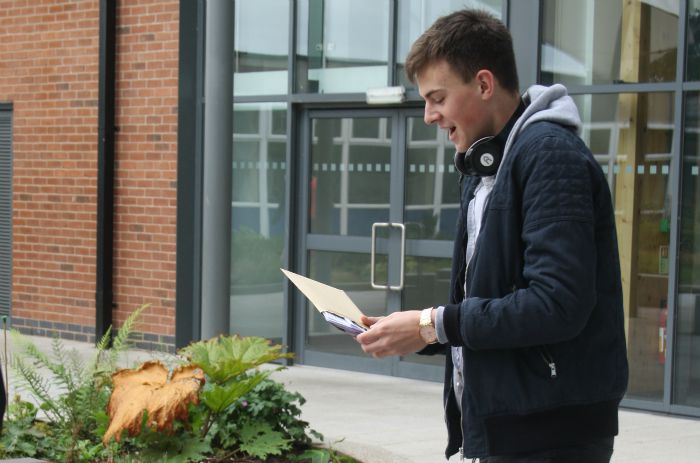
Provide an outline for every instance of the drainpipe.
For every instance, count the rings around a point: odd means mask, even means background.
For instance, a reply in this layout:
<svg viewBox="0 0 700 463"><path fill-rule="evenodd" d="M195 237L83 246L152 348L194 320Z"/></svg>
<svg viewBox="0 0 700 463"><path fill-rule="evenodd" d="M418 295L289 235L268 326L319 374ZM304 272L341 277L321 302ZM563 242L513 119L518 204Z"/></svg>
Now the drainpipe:
<svg viewBox="0 0 700 463"><path fill-rule="evenodd" d="M116 32L116 0L100 0L99 25L99 67L98 112L98 164L97 199L97 238L96 261L96 311L95 340L97 343L108 330L112 323L113 295L113 221L114 199L115 125L115 66Z"/></svg>

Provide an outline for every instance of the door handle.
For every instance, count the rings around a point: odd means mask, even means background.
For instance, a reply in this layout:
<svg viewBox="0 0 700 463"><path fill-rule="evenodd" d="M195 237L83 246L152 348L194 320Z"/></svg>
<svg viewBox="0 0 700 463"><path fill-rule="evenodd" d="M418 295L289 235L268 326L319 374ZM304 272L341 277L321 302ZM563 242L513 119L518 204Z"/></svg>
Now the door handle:
<svg viewBox="0 0 700 463"><path fill-rule="evenodd" d="M371 248L370 252L371 264L370 271L371 287L375 289L387 289L397 291L401 291L404 286L405 247L405 225L402 223L396 223L378 222L372 224L371 243ZM401 230L400 271L399 285L380 285L375 282L376 241L376 230L379 228L397 228Z"/></svg>
<svg viewBox="0 0 700 463"><path fill-rule="evenodd" d="M400 262L400 278L398 286L390 286L389 288L390 290L401 291L404 286L404 275L405 259L405 255L406 229L404 223L392 223L391 226L401 229L401 239Z"/></svg>

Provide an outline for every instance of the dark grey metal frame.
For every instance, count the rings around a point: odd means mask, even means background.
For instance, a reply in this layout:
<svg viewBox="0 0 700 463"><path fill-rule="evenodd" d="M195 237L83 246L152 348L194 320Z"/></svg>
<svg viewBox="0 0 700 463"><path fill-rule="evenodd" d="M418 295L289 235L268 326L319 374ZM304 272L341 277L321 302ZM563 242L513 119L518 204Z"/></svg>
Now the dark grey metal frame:
<svg viewBox="0 0 700 463"><path fill-rule="evenodd" d="M203 154L204 38L204 28L205 0L180 1L178 121L177 216L176 265L176 347L183 347L192 341L200 339L201 323L201 268L202 196Z"/></svg>
<svg viewBox="0 0 700 463"><path fill-rule="evenodd" d="M700 90L700 82L683 82L685 74L685 51L687 19L686 2L680 2L678 36L678 54L676 68L676 78L674 82L654 83L624 83L568 86L569 95L592 95L632 93L674 93L674 128L672 144L674 148L672 154L671 187L674 198L680 198L681 161L683 139L682 134L685 92ZM674 263L669 269L668 307L667 356L670 360L665 364L664 377L664 395L661 402L627 398L622 401L623 407L696 416L700 416L700 409L672 404L673 380L674 338L676 305L680 211L678 199L672 203L671 217L670 248L669 261ZM525 31L522 37L515 35L519 27L511 23L510 27L515 39L515 44L521 44L519 51L522 55L519 60L519 64L525 62L535 63L538 82L539 80L539 37L533 47L531 33ZM529 8L520 9L512 16L521 18L523 24L538 24L537 31L541 31L541 2L537 0L528 0L522 3L532 3ZM510 1L511 9L520 6L520 1Z"/></svg>
<svg viewBox="0 0 700 463"><path fill-rule="evenodd" d="M200 166L201 140L201 78L203 42L200 38L204 1L181 2L180 122L178 138L178 184L177 331L176 338L178 345L197 338L199 322L198 292L201 211L198 205L201 200ZM328 94L295 94L296 18L297 0L289 0L290 18L288 65L288 94L235 97L233 103L283 102L287 104L287 125L286 224L290 232L285 239L285 266L298 272L306 268L305 248L319 249L336 245L320 236L305 237L303 210L306 199L303 187L308 180L301 154L309 152L302 137L308 130L309 115L316 109L334 109L329 114L353 115L352 110L367 109L364 93ZM684 82L687 17L687 2L680 2L678 37L678 55L675 81L662 83L624 83L568 87L571 95L674 92L674 122L671 187L675 197L679 198L682 161L684 97L687 92L700 91L700 82ZM512 32L522 89L539 81L540 43L540 27L531 27L541 23L541 0L504 0L503 17ZM672 203L671 217L669 285L668 298L669 303L668 358L674 358L674 335L678 270L679 220L679 200ZM626 399L622 403L626 407L696 416L700 416L700 409L673 404L673 361L668 361L664 373L664 396L661 402ZM285 285L285 344L297 348L304 339L305 316L301 296L288 297L290 288ZM396 80L396 14L399 0L390 0L389 55L387 85L393 85ZM416 90L409 89L405 103L381 111L412 108L420 110L422 101ZM381 362L351 362L346 366L366 371L386 370ZM299 357L301 361L315 361L332 366L336 359L322 355L305 355L302 350ZM362 238L348 238L343 246L334 250L353 249L369 241ZM432 252L408 246L407 253Z"/></svg>
<svg viewBox="0 0 700 463"><path fill-rule="evenodd" d="M567 86L570 95L592 95L632 93L673 93L674 103L674 129L672 143L671 189L673 198L680 198L682 159L684 102L685 93L692 91L700 91L700 82L684 82L685 74L687 14L687 5L685 1L680 2L677 44L676 81L660 83L623 83ZM678 254L680 225L680 199L672 202L669 260L674 264L669 267L667 348L667 359L664 372L664 395L661 402L627 398L622 401L622 406L630 408L694 416L700 416L700 409L693 407L673 404L674 339L677 289L678 279ZM518 61L519 72L526 71L526 79L521 75L521 87L525 87L530 83L527 77L532 75L532 67L522 63L534 63L536 74L536 81L539 81L539 35L534 45L532 33L521 29L520 24L538 24L536 31L541 31L541 2L537 0L509 0L511 16L519 18L518 24L511 22L509 26L513 34L516 52L521 54Z"/></svg>
<svg viewBox="0 0 700 463"><path fill-rule="evenodd" d="M311 119L324 118L369 117L383 117L391 119L392 133L389 222L404 223L404 193L406 138L407 121L409 117L422 117L422 110L418 108L387 107L364 109L309 109L302 112L299 135L301 139L299 165L301 170L299 174L298 213L299 220L296 225L297 244L296 269L305 274L308 270L307 254L309 250L368 253L371 247L371 237L332 236L307 233L308 212L304 205L309 202L308 189L303 186L309 184ZM343 368L405 377L441 381L445 375L442 367L414 363L394 357L380 360L364 357L325 353L305 349L306 306L304 298L297 293L294 306L298 308L294 348L302 362L320 366L333 367L342 362ZM407 240L405 254L411 256L452 258L452 242L432 240ZM398 234L393 232L385 249L389 256L389 282L400 281L400 242ZM401 291L388 291L387 302L390 311L401 310Z"/></svg>

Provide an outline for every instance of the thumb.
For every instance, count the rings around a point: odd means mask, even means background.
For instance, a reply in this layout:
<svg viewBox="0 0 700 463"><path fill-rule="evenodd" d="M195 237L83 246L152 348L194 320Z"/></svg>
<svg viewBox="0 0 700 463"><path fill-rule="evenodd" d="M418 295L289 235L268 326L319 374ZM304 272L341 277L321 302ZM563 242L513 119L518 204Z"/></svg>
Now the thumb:
<svg viewBox="0 0 700 463"><path fill-rule="evenodd" d="M362 323L367 326L370 327L382 319L384 317L370 317L363 315L362 314L361 319Z"/></svg>

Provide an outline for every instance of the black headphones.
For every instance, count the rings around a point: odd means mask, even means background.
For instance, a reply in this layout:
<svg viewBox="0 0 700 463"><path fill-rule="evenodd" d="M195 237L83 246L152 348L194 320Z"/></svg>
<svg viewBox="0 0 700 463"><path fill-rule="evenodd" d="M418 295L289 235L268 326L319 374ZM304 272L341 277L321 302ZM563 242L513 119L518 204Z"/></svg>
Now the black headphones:
<svg viewBox="0 0 700 463"><path fill-rule="evenodd" d="M462 175L475 176L491 176L496 174L503 157L503 151L509 134L518 118L524 113L526 106L525 102L521 99L520 103L507 123L496 136L487 136L476 141L469 147L465 153L456 152L454 156L454 163L455 167Z"/></svg>
<svg viewBox="0 0 700 463"><path fill-rule="evenodd" d="M457 171L464 175L475 176L491 176L497 173L503 155L503 151L495 136L488 136L478 140L471 145L465 153L456 152L454 156L454 164Z"/></svg>

